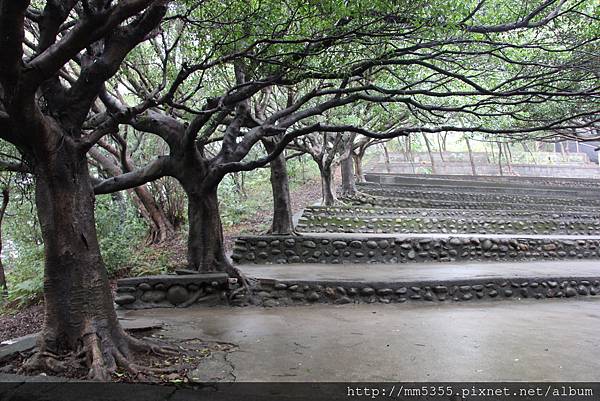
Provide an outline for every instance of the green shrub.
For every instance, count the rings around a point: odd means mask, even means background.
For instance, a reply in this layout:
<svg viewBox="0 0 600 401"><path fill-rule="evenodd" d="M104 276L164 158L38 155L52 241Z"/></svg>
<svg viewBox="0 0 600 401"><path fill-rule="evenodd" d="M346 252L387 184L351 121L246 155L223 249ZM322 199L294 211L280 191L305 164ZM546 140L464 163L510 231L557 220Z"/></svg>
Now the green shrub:
<svg viewBox="0 0 600 401"><path fill-rule="evenodd" d="M109 275L114 275L117 271L129 268L134 263L138 247L143 241L148 228L143 220L137 216L137 211L129 202L117 200L113 197L109 195L107 196L99 196L96 200L96 223L98 238L102 256L106 266Z"/></svg>
<svg viewBox="0 0 600 401"><path fill-rule="evenodd" d="M25 248L18 257L8 259L6 264L10 266L6 273L7 277L8 293L7 303L23 306L39 301L43 295L44 271L44 254L42 246Z"/></svg>

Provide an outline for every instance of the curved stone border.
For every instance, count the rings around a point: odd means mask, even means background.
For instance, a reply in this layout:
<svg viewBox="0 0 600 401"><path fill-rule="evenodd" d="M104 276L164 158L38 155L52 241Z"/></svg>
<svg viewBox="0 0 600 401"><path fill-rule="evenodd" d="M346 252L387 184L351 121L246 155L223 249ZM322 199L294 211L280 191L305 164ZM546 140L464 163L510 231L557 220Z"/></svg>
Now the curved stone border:
<svg viewBox="0 0 600 401"><path fill-rule="evenodd" d="M312 236L247 236L236 239L231 258L239 264L333 263L394 263L438 261L445 262L464 260L528 260L551 259L587 259L600 257L600 239L573 239L557 238L553 239L523 238L452 237L439 238L405 237L371 237L366 236L337 238Z"/></svg>
<svg viewBox="0 0 600 401"><path fill-rule="evenodd" d="M593 296L600 294L600 278L595 277L573 278L550 278L488 279L445 282L405 282L401 283L359 282L343 282L275 281L263 280L253 291L252 303L269 307L276 306L303 305L318 303L340 304L361 303L449 302L464 302L474 300L487 300L492 301L512 299L545 299Z"/></svg>
<svg viewBox="0 0 600 401"><path fill-rule="evenodd" d="M230 289L228 275L224 273L207 273L205 274L145 276L118 280L115 301L118 306L127 309L161 308L170 307L185 307L195 303L212 302L222 302L226 297L226 292Z"/></svg>

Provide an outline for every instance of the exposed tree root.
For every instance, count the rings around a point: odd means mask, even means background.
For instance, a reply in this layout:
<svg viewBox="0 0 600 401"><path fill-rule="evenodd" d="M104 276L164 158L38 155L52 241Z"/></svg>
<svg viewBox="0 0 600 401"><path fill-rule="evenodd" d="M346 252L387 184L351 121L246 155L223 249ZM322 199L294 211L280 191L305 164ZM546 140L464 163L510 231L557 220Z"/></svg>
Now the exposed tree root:
<svg viewBox="0 0 600 401"><path fill-rule="evenodd" d="M224 263L223 270L230 276L237 279L240 284L240 287L233 291L229 295L229 299L233 298L238 294L244 293L251 294L251 288L249 279L237 268L230 263Z"/></svg>
<svg viewBox="0 0 600 401"><path fill-rule="evenodd" d="M106 330L94 330L81 336L81 345L77 351L58 355L44 350L46 345L42 344L41 349L29 358L21 368L21 372L31 372L40 371L58 374L66 372L69 367L79 367L83 366L88 369L87 378L94 381L110 381L113 374L119 369L123 369L136 379L145 380L153 374L177 372L178 366L163 368L155 368L139 365L134 362L135 356L145 353L160 356L172 356L177 355L181 352L176 348L159 345L147 340L140 340L131 336L121 329L117 328L115 334L106 336Z"/></svg>

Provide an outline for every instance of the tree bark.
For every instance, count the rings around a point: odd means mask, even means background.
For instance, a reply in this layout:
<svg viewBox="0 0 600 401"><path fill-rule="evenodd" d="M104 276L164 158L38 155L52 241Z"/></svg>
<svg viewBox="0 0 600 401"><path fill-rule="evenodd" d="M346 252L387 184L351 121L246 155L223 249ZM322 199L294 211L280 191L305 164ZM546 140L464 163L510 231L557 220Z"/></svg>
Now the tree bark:
<svg viewBox="0 0 600 401"><path fill-rule="evenodd" d="M2 261L1 254L3 245L2 236L2 224L9 201L9 190L5 187L2 192L3 197L2 204L0 208L0 285L1 295L4 299L8 294L8 290L7 285L4 268Z"/></svg>
<svg viewBox="0 0 600 401"><path fill-rule="evenodd" d="M332 171L330 166L319 166L320 171L321 175L322 191L322 205L327 206L333 206L337 200L334 191L334 187L333 176Z"/></svg>
<svg viewBox="0 0 600 401"><path fill-rule="evenodd" d="M217 187L207 188L194 188L184 187L188 196L188 219L189 229L187 254L189 267L194 270L204 272L225 271L229 263L225 255L224 240L222 224L220 217Z"/></svg>
<svg viewBox="0 0 600 401"><path fill-rule="evenodd" d="M272 190L273 202L273 214L271 226L267 233L277 235L289 235L294 233L293 220L293 213L291 203L291 199L289 187L289 177L287 169L287 163L283 152L270 162L270 181ZM266 150L270 153L275 151L275 143L268 140L262 140Z"/></svg>
<svg viewBox="0 0 600 401"><path fill-rule="evenodd" d="M502 162L502 157L503 153L501 144L499 143L501 142L497 142L498 150L499 151L498 156L498 165L500 177L504 175L503 171Z"/></svg>
<svg viewBox="0 0 600 401"><path fill-rule="evenodd" d="M431 173L436 175L437 171L436 166L430 142L425 133L423 133L423 136L427 150L430 159L431 165Z"/></svg>
<svg viewBox="0 0 600 401"><path fill-rule="evenodd" d="M366 181L365 180L362 165L362 161L364 154L364 153L359 150L359 153L354 153L353 151L352 158L354 162L354 168L355 174L357 178L357 182L361 183Z"/></svg>
<svg viewBox="0 0 600 401"><path fill-rule="evenodd" d="M470 163L472 171L472 173L475 177L477 175L476 168L473 156L472 150L469 139L465 135L465 141L467 146Z"/></svg>
<svg viewBox="0 0 600 401"><path fill-rule="evenodd" d="M284 153L280 153L270 164L270 179L273 197L273 217L271 227L267 233L277 235L289 235L294 233L293 220L293 213L291 205L291 198L289 188L289 179L286 160Z"/></svg>
<svg viewBox="0 0 600 401"><path fill-rule="evenodd" d="M412 145L410 137L410 135L405 136L406 151L408 155L411 168L412 174L416 174L416 172L414 160L414 155L412 151Z"/></svg>
<svg viewBox="0 0 600 401"><path fill-rule="evenodd" d="M384 159L387 173L390 173L390 160L389 153L387 149L387 147L385 143L382 143L381 145L384 152Z"/></svg>
<svg viewBox="0 0 600 401"><path fill-rule="evenodd" d="M156 201L146 185L140 185L128 191L133 199L140 213L148 222L150 226L149 243L160 243L166 241L175 233L175 229L163 210ZM123 162L126 168L121 168L115 161L99 152L97 149L92 148L88 153L106 172L113 176L118 176L132 170L133 163L128 157Z"/></svg>
<svg viewBox="0 0 600 401"><path fill-rule="evenodd" d="M61 143L48 143L43 150L34 153L34 174L36 181L36 205L44 242L45 254L44 292L45 322L39 341L39 353L28 364L57 371L58 362L44 355L63 355L67 353L85 351L90 368L89 377L93 379L107 380L110 372L114 371L120 359L127 360L131 348L140 344L124 332L117 320L106 269L100 254L95 225L94 208L94 195L86 157L69 137L62 137Z"/></svg>
<svg viewBox="0 0 600 401"><path fill-rule="evenodd" d="M341 173L342 183L342 196L355 196L357 191L356 186L356 182L354 174L353 162L351 152L350 150L347 157L340 160Z"/></svg>

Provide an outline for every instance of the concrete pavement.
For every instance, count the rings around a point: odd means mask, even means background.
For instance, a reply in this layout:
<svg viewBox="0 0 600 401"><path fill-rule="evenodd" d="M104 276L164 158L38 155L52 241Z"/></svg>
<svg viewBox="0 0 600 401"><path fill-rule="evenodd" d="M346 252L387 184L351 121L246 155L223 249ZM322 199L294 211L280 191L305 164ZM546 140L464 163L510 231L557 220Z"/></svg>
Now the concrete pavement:
<svg viewBox="0 0 600 401"><path fill-rule="evenodd" d="M224 307L125 311L120 314L128 318L151 318L165 322L164 336L174 339L199 339L234 343L240 348L227 357L237 381L600 381L600 362L597 357L600 347L600 298L540 302L526 301L497 303L386 305L316 305L308 307L266 308L230 308Z"/></svg>

